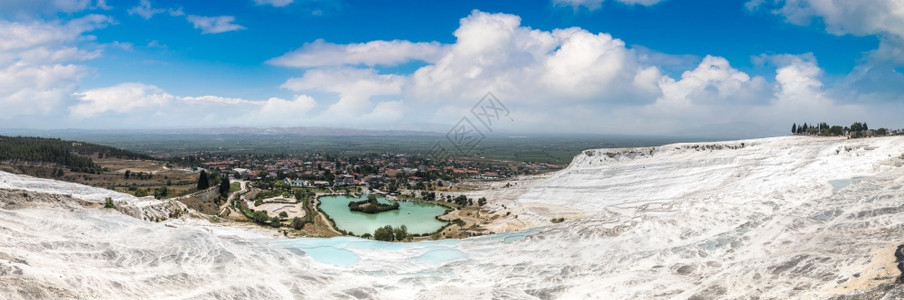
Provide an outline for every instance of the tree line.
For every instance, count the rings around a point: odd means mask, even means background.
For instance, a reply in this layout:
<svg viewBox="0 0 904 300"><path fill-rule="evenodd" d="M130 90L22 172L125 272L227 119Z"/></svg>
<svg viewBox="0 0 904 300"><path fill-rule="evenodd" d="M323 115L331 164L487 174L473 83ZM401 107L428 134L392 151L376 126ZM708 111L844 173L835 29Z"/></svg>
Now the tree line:
<svg viewBox="0 0 904 300"><path fill-rule="evenodd" d="M407 226L403 225L399 227L393 227L389 225L386 225L375 230L373 237L375 240L386 241L403 241L408 240L410 236L407 231ZM365 234L365 236L369 236L369 234Z"/></svg>
<svg viewBox="0 0 904 300"><path fill-rule="evenodd" d="M391 204L387 204L379 203L376 196L373 194L369 194L366 200L358 201L350 201L348 204L350 211L356 211L364 213L373 214L393 210L398 210L400 206L397 201Z"/></svg>
<svg viewBox="0 0 904 300"><path fill-rule="evenodd" d="M791 130L792 134L799 135L835 136L845 136L845 135L853 137L875 136L882 136L891 134L887 128L879 128L875 130L871 130L866 122L853 122L850 126L830 125L825 122L819 122L821 123L811 124L804 123L800 125L793 123Z"/></svg>
<svg viewBox="0 0 904 300"><path fill-rule="evenodd" d="M104 170L88 156L97 154L99 158L108 157L113 157L131 159L154 159L149 156L107 146L49 138L29 137L18 137L0 136L0 161L11 161L38 162L56 164L67 167L74 172L79 172L99 174Z"/></svg>

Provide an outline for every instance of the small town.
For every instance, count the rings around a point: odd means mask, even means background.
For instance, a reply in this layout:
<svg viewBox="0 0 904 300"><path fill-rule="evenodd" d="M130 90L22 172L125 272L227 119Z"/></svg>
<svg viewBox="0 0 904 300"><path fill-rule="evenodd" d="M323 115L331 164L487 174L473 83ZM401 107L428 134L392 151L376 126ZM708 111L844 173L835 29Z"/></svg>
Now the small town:
<svg viewBox="0 0 904 300"><path fill-rule="evenodd" d="M427 190L450 186L465 180L499 180L518 175L538 174L563 168L556 164L479 159L462 159L438 161L421 154L396 154L386 153L357 156L337 156L326 154L311 154L284 157L270 156L207 154L200 153L175 159L223 174L229 174L234 178L253 182L257 182L257 186L267 186L279 181L293 187L339 188L358 187L380 190L392 195L402 189L409 190Z"/></svg>

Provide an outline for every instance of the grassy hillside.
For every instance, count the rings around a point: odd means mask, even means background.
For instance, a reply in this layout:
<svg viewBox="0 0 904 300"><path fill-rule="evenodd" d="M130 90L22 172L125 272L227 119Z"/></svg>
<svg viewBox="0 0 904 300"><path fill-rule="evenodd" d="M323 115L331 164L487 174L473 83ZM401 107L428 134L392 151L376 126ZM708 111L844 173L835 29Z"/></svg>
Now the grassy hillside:
<svg viewBox="0 0 904 300"><path fill-rule="evenodd" d="M102 172L102 167L94 162L91 157L95 156L99 158L145 159L152 160L149 156L135 153L130 151L102 145L48 138L28 137L18 137L0 136L0 161L16 163L42 163L53 164L67 168L72 172L98 173Z"/></svg>

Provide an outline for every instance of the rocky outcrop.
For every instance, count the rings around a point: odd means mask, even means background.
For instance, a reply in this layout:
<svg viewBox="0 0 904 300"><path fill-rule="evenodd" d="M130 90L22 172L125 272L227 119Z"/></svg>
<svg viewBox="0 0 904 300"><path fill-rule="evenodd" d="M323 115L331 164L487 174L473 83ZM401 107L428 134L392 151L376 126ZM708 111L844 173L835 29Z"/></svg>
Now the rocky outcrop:
<svg viewBox="0 0 904 300"><path fill-rule="evenodd" d="M101 207L102 205L98 203L79 199L68 195L41 193L29 191L13 189L0 189L0 208L9 209L13 209L31 207L50 207L71 208L94 207Z"/></svg>
<svg viewBox="0 0 904 300"><path fill-rule="evenodd" d="M117 210L127 215L143 220L155 222L178 218L189 213L189 209L181 202L169 200L151 200L134 203L127 203L117 206Z"/></svg>
<svg viewBox="0 0 904 300"><path fill-rule="evenodd" d="M39 207L48 208L65 208L69 209L84 208L102 208L103 204L97 202L84 200L68 195L44 193L31 191L10 189L0 189L0 208L11 209ZM177 201L145 199L136 201L115 201L116 209L120 212L138 219L155 222L178 218L189 213L189 209L183 204Z"/></svg>

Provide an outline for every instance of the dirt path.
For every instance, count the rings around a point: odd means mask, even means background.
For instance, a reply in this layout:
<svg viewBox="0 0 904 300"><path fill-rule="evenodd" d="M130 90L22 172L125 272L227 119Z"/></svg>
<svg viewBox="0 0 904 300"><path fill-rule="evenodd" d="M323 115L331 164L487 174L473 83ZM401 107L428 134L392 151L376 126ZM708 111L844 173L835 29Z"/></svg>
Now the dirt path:
<svg viewBox="0 0 904 300"><path fill-rule="evenodd" d="M242 180L234 180L231 182L238 182L240 185L240 191L231 192L227 198L228 200L219 206L219 211L218 215L225 217L229 217L234 211L230 205L230 200L237 197L239 201L245 201L243 195L248 191L247 182ZM228 210L230 214L223 215L224 211Z"/></svg>
<svg viewBox="0 0 904 300"><path fill-rule="evenodd" d="M318 216L328 230L336 234L341 236L342 234L335 229L332 224L329 220L321 211L316 209L319 205L319 199L315 198L313 205Z"/></svg>

